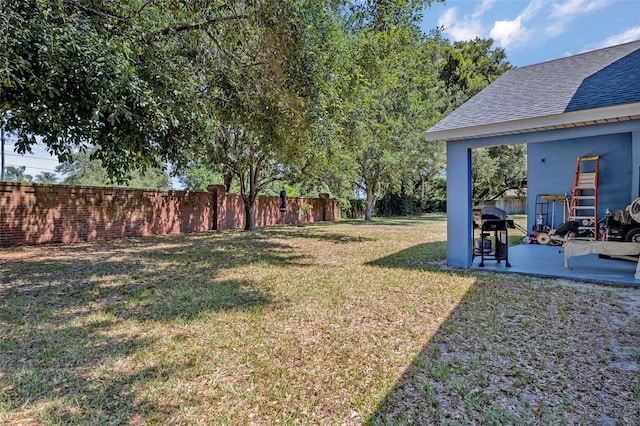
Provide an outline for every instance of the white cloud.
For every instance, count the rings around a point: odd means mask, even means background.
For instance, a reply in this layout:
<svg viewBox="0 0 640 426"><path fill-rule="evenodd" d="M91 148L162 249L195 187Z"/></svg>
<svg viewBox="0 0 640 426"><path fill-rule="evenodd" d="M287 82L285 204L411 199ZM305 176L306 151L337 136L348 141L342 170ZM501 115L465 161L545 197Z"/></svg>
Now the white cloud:
<svg viewBox="0 0 640 426"><path fill-rule="evenodd" d="M522 20L519 15L516 19L508 21L495 21L494 25L490 32L490 37L494 39L501 47L506 47L518 40L525 38L524 31L522 24Z"/></svg>
<svg viewBox="0 0 640 426"><path fill-rule="evenodd" d="M447 32L453 25L454 27L456 19L457 12L457 8L453 7L448 9L439 17L438 22L438 26L443 26Z"/></svg>
<svg viewBox="0 0 640 426"><path fill-rule="evenodd" d="M595 49L608 47L629 42L633 41L640 40L640 26L636 26L629 29L623 32L609 37L594 47Z"/></svg>
<svg viewBox="0 0 640 426"><path fill-rule="evenodd" d="M563 3L558 2L553 4L550 16L552 18L563 18L568 17L573 18L579 15L589 13L603 8L608 6L611 2L604 0L569 0Z"/></svg>
<svg viewBox="0 0 640 426"><path fill-rule="evenodd" d="M540 10L544 4L544 0L532 0L522 12L514 20L507 20L495 21L493 26L489 34L500 46L505 48L511 45L523 42L529 38L530 32L526 27L524 23L534 18Z"/></svg>
<svg viewBox="0 0 640 426"><path fill-rule="evenodd" d="M565 30L567 22L561 21L563 22L557 21L553 22L546 27L545 31L547 36L550 37L555 37L565 32Z"/></svg>
<svg viewBox="0 0 640 426"><path fill-rule="evenodd" d="M527 6L519 16L524 20L529 20L533 19L546 3L546 0L531 0Z"/></svg>
<svg viewBox="0 0 640 426"><path fill-rule="evenodd" d="M480 19L485 12L486 12L492 7L496 0L483 0L481 4L475 8L471 16L472 16L473 19Z"/></svg>
<svg viewBox="0 0 640 426"><path fill-rule="evenodd" d="M453 7L445 11L440 17L438 21L438 26L444 27L444 32L450 36L454 41L467 40L473 39L477 37L483 37L484 29L481 20L482 16L492 7L496 0L483 0L479 5L475 7L473 11L470 15L466 15L459 19L457 15L458 9Z"/></svg>
<svg viewBox="0 0 640 426"><path fill-rule="evenodd" d="M612 2L609 0L569 0L563 3L557 2L551 5L551 12L549 16L552 22L547 26L546 30L548 35L553 37L564 33L568 24L574 19L582 15L585 15L609 6Z"/></svg>

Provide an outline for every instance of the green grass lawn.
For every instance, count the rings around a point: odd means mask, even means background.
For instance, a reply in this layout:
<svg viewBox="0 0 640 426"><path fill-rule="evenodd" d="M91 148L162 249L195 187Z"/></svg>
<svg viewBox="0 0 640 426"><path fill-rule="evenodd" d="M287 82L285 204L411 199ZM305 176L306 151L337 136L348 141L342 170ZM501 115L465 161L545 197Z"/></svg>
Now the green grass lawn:
<svg viewBox="0 0 640 426"><path fill-rule="evenodd" d="M0 255L0 424L30 425L49 424L320 425L397 424L640 424L640 290L471 271L448 270L445 266L446 218L440 214L420 217L353 221L293 227L277 227L250 232L237 231L2 249Z"/></svg>

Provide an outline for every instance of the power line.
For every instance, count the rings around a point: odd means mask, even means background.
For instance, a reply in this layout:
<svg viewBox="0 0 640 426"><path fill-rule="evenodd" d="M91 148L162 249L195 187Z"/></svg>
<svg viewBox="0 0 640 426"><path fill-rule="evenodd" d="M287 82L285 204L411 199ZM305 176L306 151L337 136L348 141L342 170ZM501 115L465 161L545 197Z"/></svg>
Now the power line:
<svg viewBox="0 0 640 426"><path fill-rule="evenodd" d="M6 154L4 155L9 156L23 158L26 160L31 159L36 159L49 161L53 161L57 162L58 160L54 158L38 157L31 156L27 156L20 154Z"/></svg>
<svg viewBox="0 0 640 426"><path fill-rule="evenodd" d="M5 160L4 143L5 134L4 133L4 126L0 127L0 140L1 148L0 157L1 155L0 162L0 180L4 181Z"/></svg>
<svg viewBox="0 0 640 426"><path fill-rule="evenodd" d="M44 168L29 166L24 166L30 169L34 169L44 171L56 172L56 169ZM24 165L20 164L5 164L5 169L8 167L20 167Z"/></svg>

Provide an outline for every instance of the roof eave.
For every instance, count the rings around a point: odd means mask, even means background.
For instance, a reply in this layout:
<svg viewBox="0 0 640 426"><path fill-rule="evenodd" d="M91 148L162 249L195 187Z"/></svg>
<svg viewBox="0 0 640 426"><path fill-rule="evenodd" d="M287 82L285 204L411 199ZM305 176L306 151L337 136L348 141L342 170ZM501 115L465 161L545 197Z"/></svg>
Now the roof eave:
<svg viewBox="0 0 640 426"><path fill-rule="evenodd" d="M425 134L425 141L450 140L461 140L538 131L582 126L640 119L640 101L639 103L627 104L595 109L562 113L519 120L515 120L490 124L442 130L428 130Z"/></svg>

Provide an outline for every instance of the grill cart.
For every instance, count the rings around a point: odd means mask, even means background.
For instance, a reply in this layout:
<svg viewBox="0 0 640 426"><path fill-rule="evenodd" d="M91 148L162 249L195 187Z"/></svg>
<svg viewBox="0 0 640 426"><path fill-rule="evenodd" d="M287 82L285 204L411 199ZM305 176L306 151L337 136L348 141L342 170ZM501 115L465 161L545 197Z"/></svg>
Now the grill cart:
<svg viewBox="0 0 640 426"><path fill-rule="evenodd" d="M507 215L505 211L496 207L491 206L475 207L473 213L474 232L473 233L473 258L478 255L482 258L479 267L484 267L484 260L495 260L499 263L504 259L506 268L511 266L508 260L508 228L515 229L514 220L507 219ZM479 231L479 238L476 238L476 231Z"/></svg>

